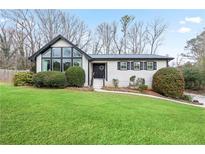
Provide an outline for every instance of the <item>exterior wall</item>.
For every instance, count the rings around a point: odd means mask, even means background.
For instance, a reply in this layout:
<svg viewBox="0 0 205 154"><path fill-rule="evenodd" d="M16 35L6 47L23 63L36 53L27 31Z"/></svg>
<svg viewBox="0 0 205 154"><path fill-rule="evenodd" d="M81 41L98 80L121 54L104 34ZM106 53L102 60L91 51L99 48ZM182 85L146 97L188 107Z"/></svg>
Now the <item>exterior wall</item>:
<svg viewBox="0 0 205 154"><path fill-rule="evenodd" d="M38 72L36 73L41 72L41 54L37 56L36 61L36 72Z"/></svg>
<svg viewBox="0 0 205 154"><path fill-rule="evenodd" d="M63 40L60 40L58 41L54 44L50 47L71 47L71 45L67 42Z"/></svg>
<svg viewBox="0 0 205 154"><path fill-rule="evenodd" d="M86 57L84 56L86 55L82 55L82 68L84 69L85 73L85 82L84 86L88 86L88 61Z"/></svg>
<svg viewBox="0 0 205 154"><path fill-rule="evenodd" d="M157 63L157 70L151 70L153 71L145 70L141 70L137 71L131 70L118 70L117 67L117 62L119 61L104 61L104 63L107 63L107 74L108 80L105 82L106 86L113 86L112 80L114 79L118 79L119 81L119 87L125 87L129 86L129 78L134 75L137 77L135 78L144 78L145 80L145 84L148 85L149 88L152 88L152 79L155 72L160 69L164 67L167 67L167 63L166 60L158 60ZM91 63L95 63L95 62L93 62ZM90 76L91 78L91 75Z"/></svg>

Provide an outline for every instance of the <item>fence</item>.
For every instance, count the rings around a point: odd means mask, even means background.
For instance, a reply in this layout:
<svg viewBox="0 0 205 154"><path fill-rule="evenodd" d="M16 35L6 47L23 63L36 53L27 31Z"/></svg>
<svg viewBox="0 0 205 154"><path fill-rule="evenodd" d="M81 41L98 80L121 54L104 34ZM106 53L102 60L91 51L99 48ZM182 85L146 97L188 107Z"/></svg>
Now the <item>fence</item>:
<svg viewBox="0 0 205 154"><path fill-rule="evenodd" d="M15 73L20 72L27 72L30 70L12 70L4 69L0 69L0 81L5 82L12 82L13 80L13 76L14 78Z"/></svg>

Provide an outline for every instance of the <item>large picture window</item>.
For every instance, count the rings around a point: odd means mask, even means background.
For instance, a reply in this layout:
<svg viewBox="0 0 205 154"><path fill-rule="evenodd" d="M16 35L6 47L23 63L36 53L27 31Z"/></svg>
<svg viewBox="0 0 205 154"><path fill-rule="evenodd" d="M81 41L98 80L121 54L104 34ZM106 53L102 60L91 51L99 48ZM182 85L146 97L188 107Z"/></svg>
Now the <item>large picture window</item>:
<svg viewBox="0 0 205 154"><path fill-rule="evenodd" d="M61 48L52 48L52 57L61 57Z"/></svg>
<svg viewBox="0 0 205 154"><path fill-rule="evenodd" d="M48 49L45 53L42 54L42 71L65 71L71 66L77 66L82 67L82 54L77 50L73 48L64 47L60 48L60 47L58 48L52 48Z"/></svg>
<svg viewBox="0 0 205 154"><path fill-rule="evenodd" d="M51 69L51 64L50 59L43 59L42 64L42 71L50 71Z"/></svg>
<svg viewBox="0 0 205 154"><path fill-rule="evenodd" d="M71 59L63 59L63 69L61 70L66 71L71 65Z"/></svg>
<svg viewBox="0 0 205 154"><path fill-rule="evenodd" d="M71 48L63 48L63 57L71 57L72 52Z"/></svg>
<svg viewBox="0 0 205 154"><path fill-rule="evenodd" d="M54 59L52 60L53 62L52 66L53 64L53 71L61 71L61 60L59 59Z"/></svg>
<svg viewBox="0 0 205 154"><path fill-rule="evenodd" d="M80 59L73 59L73 66L80 66L81 68L82 64L82 60Z"/></svg>

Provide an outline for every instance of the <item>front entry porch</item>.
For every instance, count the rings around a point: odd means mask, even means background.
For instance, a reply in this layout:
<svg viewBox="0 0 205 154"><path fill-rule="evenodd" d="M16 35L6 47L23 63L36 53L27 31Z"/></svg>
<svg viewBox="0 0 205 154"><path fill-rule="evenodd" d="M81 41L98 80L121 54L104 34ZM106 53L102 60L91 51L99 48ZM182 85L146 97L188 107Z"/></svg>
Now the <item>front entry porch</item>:
<svg viewBox="0 0 205 154"><path fill-rule="evenodd" d="M105 81L107 78L107 63L93 63L91 64L92 70L91 85L93 88L98 89L99 89L105 86Z"/></svg>

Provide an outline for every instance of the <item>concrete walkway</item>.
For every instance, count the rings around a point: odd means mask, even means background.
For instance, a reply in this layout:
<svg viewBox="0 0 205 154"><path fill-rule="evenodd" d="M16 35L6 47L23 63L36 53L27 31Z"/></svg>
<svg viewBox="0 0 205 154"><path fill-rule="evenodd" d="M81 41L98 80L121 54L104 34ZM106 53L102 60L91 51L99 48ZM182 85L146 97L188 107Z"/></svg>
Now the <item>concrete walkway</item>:
<svg viewBox="0 0 205 154"><path fill-rule="evenodd" d="M144 96L154 98L165 100L166 100L182 104L194 106L199 107L205 108L205 105L199 105L191 104L180 101L175 100L167 98L166 98L155 96L144 94L137 93L127 92L115 91L111 91L100 89L93 89L97 92L102 92L109 93L124 94L135 95L140 96Z"/></svg>

